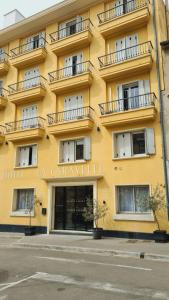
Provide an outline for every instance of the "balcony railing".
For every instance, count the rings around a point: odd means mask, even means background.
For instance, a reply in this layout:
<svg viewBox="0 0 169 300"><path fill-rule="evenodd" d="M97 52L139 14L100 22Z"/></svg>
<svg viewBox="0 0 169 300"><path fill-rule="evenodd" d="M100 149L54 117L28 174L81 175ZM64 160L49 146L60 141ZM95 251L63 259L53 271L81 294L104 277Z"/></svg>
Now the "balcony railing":
<svg viewBox="0 0 169 300"><path fill-rule="evenodd" d="M16 83L8 86L9 90L9 94L13 94L14 93L23 91L37 87L44 87L44 80L46 80L45 78L41 76L37 76L37 77L30 78L30 79L19 82Z"/></svg>
<svg viewBox="0 0 169 300"><path fill-rule="evenodd" d="M0 125L0 135L4 135L6 130L6 127L2 125Z"/></svg>
<svg viewBox="0 0 169 300"><path fill-rule="evenodd" d="M130 1L125 3L121 5L115 7L109 10L103 12L99 14L98 15L99 23L101 24L107 21L109 21L115 18L119 17L123 15L134 11L138 9L140 9L146 7L149 2L149 0L132 0Z"/></svg>
<svg viewBox="0 0 169 300"><path fill-rule="evenodd" d="M63 79L64 78L76 76L84 73L91 72L92 66L91 62L90 61L86 61L81 63L72 65L73 66L66 67L62 69L57 70L49 73L49 81L52 82Z"/></svg>
<svg viewBox="0 0 169 300"><path fill-rule="evenodd" d="M90 106L85 106L87 107L83 107L75 109L65 111L51 114L48 114L48 124L50 125L59 123L68 122L74 120L79 120L87 118L92 118L93 107L92 109Z"/></svg>
<svg viewBox="0 0 169 300"><path fill-rule="evenodd" d="M8 93L8 92L9 91L4 88L0 88L0 97L6 98Z"/></svg>
<svg viewBox="0 0 169 300"><path fill-rule="evenodd" d="M134 58L142 56L146 54L151 54L152 52L153 47L151 42L149 41L138 45L123 49L123 50L118 51L102 56L98 58L99 60L100 66L101 68L109 65L113 65L114 64L123 62Z"/></svg>
<svg viewBox="0 0 169 300"><path fill-rule="evenodd" d="M99 104L101 115L103 115L121 112L142 108L153 106L155 106L156 95L153 93L147 93L149 94L140 95L133 97L129 97L129 98L112 101L107 102Z"/></svg>
<svg viewBox="0 0 169 300"><path fill-rule="evenodd" d="M67 26L57 31L50 34L51 43L56 42L56 41L61 40L65 38L74 34L79 33L83 31L90 30L93 25L89 18L81 21L80 22L72 23L72 25Z"/></svg>
<svg viewBox="0 0 169 300"><path fill-rule="evenodd" d="M6 52L1 52L0 55L0 63L2 63L8 60L9 56Z"/></svg>
<svg viewBox="0 0 169 300"><path fill-rule="evenodd" d="M45 48L46 43L47 43L45 39L42 37L38 39L22 45L11 50L11 57L13 58L18 56L32 51L39 48Z"/></svg>
<svg viewBox="0 0 169 300"><path fill-rule="evenodd" d="M45 119L41 117L33 117L35 118L30 118L17 121L4 124L6 125L6 132L9 133L23 130L27 129L44 128Z"/></svg>

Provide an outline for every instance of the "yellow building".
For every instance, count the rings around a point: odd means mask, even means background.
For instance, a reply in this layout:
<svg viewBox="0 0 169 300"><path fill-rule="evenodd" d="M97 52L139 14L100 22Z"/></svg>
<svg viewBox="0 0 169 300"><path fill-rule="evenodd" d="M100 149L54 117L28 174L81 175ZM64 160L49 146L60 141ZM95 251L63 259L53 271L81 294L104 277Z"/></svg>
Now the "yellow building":
<svg viewBox="0 0 169 300"><path fill-rule="evenodd" d="M101 203L106 202L109 208L108 214L100 223L106 234L117 236L150 237L156 226L151 212L141 211L138 205L138 197L150 193L152 188L158 184L165 184L160 116L159 68L161 72L161 61L160 42L166 39L165 7L162 0L120 0L116 1L90 0L68 0L10 26L0 31L0 143L0 230L23 231L25 225L29 224L28 205L30 200L41 203L32 209L32 222L38 232L50 232L56 230L89 230L93 224L85 222L82 213L88 199L94 199ZM163 216L163 229L168 229L168 218Z"/></svg>

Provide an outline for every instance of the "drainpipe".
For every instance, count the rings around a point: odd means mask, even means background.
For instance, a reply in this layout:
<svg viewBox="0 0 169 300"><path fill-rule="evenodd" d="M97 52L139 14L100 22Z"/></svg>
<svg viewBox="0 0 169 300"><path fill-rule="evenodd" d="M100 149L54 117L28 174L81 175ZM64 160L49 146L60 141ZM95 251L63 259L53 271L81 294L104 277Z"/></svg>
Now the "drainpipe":
<svg viewBox="0 0 169 300"><path fill-rule="evenodd" d="M156 61L157 73L158 89L159 93L160 109L160 120L161 126L162 144L163 159L164 169L164 175L166 191L167 200L168 216L168 221L169 219L169 203L168 176L167 168L166 151L166 143L165 130L163 114L163 108L164 110L163 103L163 96L161 86L160 68L159 63L159 58L158 39L157 30L156 17L156 0L153 0L152 0L153 16L153 21L155 37L155 46L156 52L155 50L156 56ZM157 0L158 2L160 0Z"/></svg>

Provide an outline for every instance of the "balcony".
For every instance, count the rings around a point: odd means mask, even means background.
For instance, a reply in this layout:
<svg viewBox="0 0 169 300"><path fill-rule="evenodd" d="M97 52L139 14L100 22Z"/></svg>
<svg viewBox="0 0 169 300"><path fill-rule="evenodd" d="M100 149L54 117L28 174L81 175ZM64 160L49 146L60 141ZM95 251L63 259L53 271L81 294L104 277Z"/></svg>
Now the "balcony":
<svg viewBox="0 0 169 300"><path fill-rule="evenodd" d="M0 125L0 144L4 144L3 143L5 139L5 130L6 128L4 126Z"/></svg>
<svg viewBox="0 0 169 300"><path fill-rule="evenodd" d="M73 31L71 33L70 27L66 27L58 31L51 34L50 33L51 44L51 48L53 52L57 55L63 55L72 51L86 47L90 45L92 38L91 28L93 26L89 18L80 22L76 23L76 25Z"/></svg>
<svg viewBox="0 0 169 300"><path fill-rule="evenodd" d="M100 75L104 80L108 81L114 79L122 79L131 76L139 75L142 73L147 72L151 69L152 65L152 51L153 47L150 41L145 43L144 43L131 47L118 51L103 56L98 58L99 59L100 67Z"/></svg>
<svg viewBox="0 0 169 300"><path fill-rule="evenodd" d="M3 110L6 106L8 101L7 98L8 91L6 89L2 88L0 88L0 110Z"/></svg>
<svg viewBox="0 0 169 300"><path fill-rule="evenodd" d="M33 118L16 121L17 122L6 123L6 136L7 140L13 142L13 143L23 141L42 139L45 133L44 125L45 121L46 120L41 117L35 117L37 118Z"/></svg>
<svg viewBox="0 0 169 300"><path fill-rule="evenodd" d="M9 88L9 95L8 97L10 102L17 104L25 104L33 101L42 100L44 97L46 93L45 85L44 83L46 79L45 78L41 76L38 76L27 80L16 83L8 86Z"/></svg>
<svg viewBox="0 0 169 300"><path fill-rule="evenodd" d="M131 1L124 4L118 6L106 11L99 14L98 14L100 33L106 38L108 38L117 35L123 34L132 30L144 26L148 23L150 17L149 8L149 1L147 0L131 0Z"/></svg>
<svg viewBox="0 0 169 300"><path fill-rule="evenodd" d="M155 105L156 97L154 93L148 93L150 94L141 95L133 97L126 99L117 100L99 104L101 115L101 124L107 127L115 127L121 125L125 125L131 123L136 123L140 122L151 121L155 119L156 115L156 110Z"/></svg>
<svg viewBox="0 0 169 300"><path fill-rule="evenodd" d="M72 66L57 70L53 72L49 73L49 82L52 93L53 92L57 94L60 94L72 91L75 89L87 88L88 87L92 84L92 67L93 67L90 61L85 61L87 62L80 63Z"/></svg>
<svg viewBox="0 0 169 300"><path fill-rule="evenodd" d="M3 52L0 54L0 76L6 75L7 74L9 69L9 65L8 61L9 55L7 53Z"/></svg>
<svg viewBox="0 0 169 300"><path fill-rule="evenodd" d="M93 109L89 106L85 106L87 107L83 107L71 110L56 113L48 115L48 123L49 127L48 128L50 133L54 135L59 135L68 134L74 132L82 132L92 130L94 124L93 121L92 115L93 113Z"/></svg>
<svg viewBox="0 0 169 300"><path fill-rule="evenodd" d="M43 38L39 38L39 39L26 44L20 46L11 50L11 65L19 69L25 68L32 65L42 63L46 58L47 53L46 50L45 46L46 44L46 40Z"/></svg>

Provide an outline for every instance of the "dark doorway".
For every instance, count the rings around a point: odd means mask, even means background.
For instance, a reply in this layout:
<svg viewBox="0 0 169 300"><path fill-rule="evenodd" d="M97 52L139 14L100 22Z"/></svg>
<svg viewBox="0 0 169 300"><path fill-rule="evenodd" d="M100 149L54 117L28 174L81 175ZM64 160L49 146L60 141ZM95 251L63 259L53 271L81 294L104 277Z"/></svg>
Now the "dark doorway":
<svg viewBox="0 0 169 300"><path fill-rule="evenodd" d="M86 203L89 198L92 204L93 202L93 186L68 186L66 187L57 187L55 190L55 216L54 229L61 230L74 230L85 231L89 230L93 228L93 222L86 222L84 219L83 215L83 211L86 206Z"/></svg>

